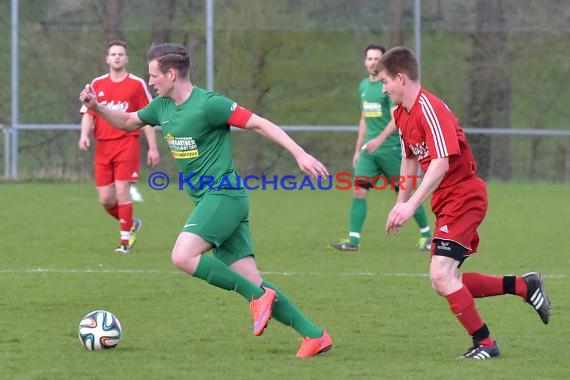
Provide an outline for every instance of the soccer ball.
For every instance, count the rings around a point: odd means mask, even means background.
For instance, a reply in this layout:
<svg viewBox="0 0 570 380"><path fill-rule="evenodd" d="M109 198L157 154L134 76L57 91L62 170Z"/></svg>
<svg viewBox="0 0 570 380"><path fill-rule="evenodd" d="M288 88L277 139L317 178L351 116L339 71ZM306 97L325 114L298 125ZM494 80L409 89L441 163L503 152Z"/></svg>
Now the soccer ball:
<svg viewBox="0 0 570 380"><path fill-rule="evenodd" d="M117 317L109 311L101 310L97 310L89 313L80 320L78 335L81 342L86 349L91 351L95 350L108 349L113 348L117 346L122 337L122 327Z"/></svg>

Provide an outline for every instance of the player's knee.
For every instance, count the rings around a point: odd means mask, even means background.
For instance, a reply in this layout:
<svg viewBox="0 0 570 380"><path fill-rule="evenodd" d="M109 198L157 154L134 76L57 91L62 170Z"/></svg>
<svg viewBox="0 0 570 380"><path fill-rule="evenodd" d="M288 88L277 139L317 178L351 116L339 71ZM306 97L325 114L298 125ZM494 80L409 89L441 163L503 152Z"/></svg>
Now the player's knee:
<svg viewBox="0 0 570 380"><path fill-rule="evenodd" d="M122 190L117 190L116 196L118 204L125 204L131 202L130 190L120 189Z"/></svg>
<svg viewBox="0 0 570 380"><path fill-rule="evenodd" d="M113 207L116 203L116 199L114 197L104 196L99 196L99 202L105 209Z"/></svg>
<svg viewBox="0 0 570 380"><path fill-rule="evenodd" d="M430 279L432 287L434 291L441 295L445 294L447 288L449 284L449 273L442 268L438 267L431 267L430 270Z"/></svg>
<svg viewBox="0 0 570 380"><path fill-rule="evenodd" d="M359 199L364 199L367 197L368 193L369 187L364 187L366 186L365 184L363 188L361 184L361 187L357 188L355 187L353 191L353 197Z"/></svg>
<svg viewBox="0 0 570 380"><path fill-rule="evenodd" d="M174 248L171 253L171 260L175 267L180 268L181 265L183 265L183 258Z"/></svg>
<svg viewBox="0 0 570 380"><path fill-rule="evenodd" d="M192 256L183 250L174 248L171 254L171 258L172 262L176 267L185 272L192 274L194 273L197 267L197 263L194 263L194 260L192 260Z"/></svg>
<svg viewBox="0 0 570 380"><path fill-rule="evenodd" d="M456 290L457 286L456 285L456 281L454 281L452 277L442 272L440 272L432 275L430 279L432 287L437 294L441 296L444 296L451 293Z"/></svg>
<svg viewBox="0 0 570 380"><path fill-rule="evenodd" d="M432 258L430 269L430 278L433 289L440 295L447 295L457 290L461 287L461 275L458 268L463 260L465 249L458 244L453 242L454 247L451 251L443 249L449 246L446 244L441 244L442 240L436 238L432 244L436 244L434 256Z"/></svg>

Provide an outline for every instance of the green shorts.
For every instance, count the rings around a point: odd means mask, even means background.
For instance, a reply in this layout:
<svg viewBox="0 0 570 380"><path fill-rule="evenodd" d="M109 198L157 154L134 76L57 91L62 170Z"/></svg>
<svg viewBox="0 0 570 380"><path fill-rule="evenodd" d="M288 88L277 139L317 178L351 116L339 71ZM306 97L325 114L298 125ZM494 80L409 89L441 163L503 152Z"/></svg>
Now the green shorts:
<svg viewBox="0 0 570 380"><path fill-rule="evenodd" d="M249 214L249 196L236 196L214 192L205 194L187 220L183 231L196 234L214 245L213 250L214 256L229 266L236 261L247 256L252 256L254 252L250 234L248 214Z"/></svg>
<svg viewBox="0 0 570 380"><path fill-rule="evenodd" d="M378 177L374 182L379 189L390 188L394 178L399 178L401 167L402 158L401 157L401 150L399 147L396 147L380 151L377 151L372 154L365 152L361 152L354 172L355 180L357 176L362 176L370 179L371 181L375 177L382 176L386 178L381 180ZM372 184L360 185L360 187L370 189Z"/></svg>

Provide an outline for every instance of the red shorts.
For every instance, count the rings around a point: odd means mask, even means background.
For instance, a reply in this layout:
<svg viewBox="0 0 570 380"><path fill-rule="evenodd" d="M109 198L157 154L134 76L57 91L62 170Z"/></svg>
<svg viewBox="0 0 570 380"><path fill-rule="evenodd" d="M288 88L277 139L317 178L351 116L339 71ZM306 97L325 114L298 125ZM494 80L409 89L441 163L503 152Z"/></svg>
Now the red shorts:
<svg viewBox="0 0 570 380"><path fill-rule="evenodd" d="M476 253L479 242L479 236L476 230L485 217L488 205L487 190L485 182L478 177L474 178L435 192L432 197L432 209L436 217L436 223L433 238L443 240L456 242L468 250L465 255ZM432 256L437 245L432 243Z"/></svg>
<svg viewBox="0 0 570 380"><path fill-rule="evenodd" d="M138 136L126 136L122 138L111 140L98 140L95 145L95 158L94 162L95 182L97 187L107 186L113 184L116 180L120 180L132 182L138 182L140 174L140 146Z"/></svg>

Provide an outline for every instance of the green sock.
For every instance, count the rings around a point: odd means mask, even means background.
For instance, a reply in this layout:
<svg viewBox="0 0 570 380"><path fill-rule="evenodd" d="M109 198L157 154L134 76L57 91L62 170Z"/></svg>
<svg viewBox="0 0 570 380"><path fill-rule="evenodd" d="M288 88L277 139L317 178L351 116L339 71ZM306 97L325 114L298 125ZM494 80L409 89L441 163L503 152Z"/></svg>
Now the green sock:
<svg viewBox="0 0 570 380"><path fill-rule="evenodd" d="M277 302L273 305L272 316L277 320L285 325L291 326L300 334L304 337L317 338L323 336L323 330L316 325L310 320L288 299L284 293L273 284L265 280L264 279L262 286L270 288L276 291L278 299Z"/></svg>
<svg viewBox="0 0 570 380"><path fill-rule="evenodd" d="M429 226L426 213L424 208L422 204L417 209L413 216L417 224L420 228L421 236L424 237L429 237L431 236L431 232Z"/></svg>
<svg viewBox="0 0 570 380"><path fill-rule="evenodd" d="M254 298L258 298L265 293L261 287L254 284L224 264L223 262L212 256L202 255L198 266L193 276L204 280L208 283L219 288L231 291L235 291L244 297L246 300L250 301Z"/></svg>
<svg viewBox="0 0 570 380"><path fill-rule="evenodd" d="M353 198L352 203L349 220L349 240L351 244L358 245L360 244L360 234L362 230L363 225L367 215L367 199Z"/></svg>

